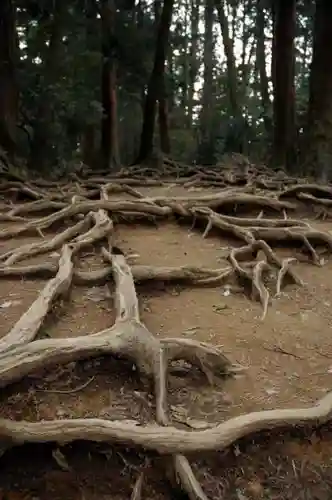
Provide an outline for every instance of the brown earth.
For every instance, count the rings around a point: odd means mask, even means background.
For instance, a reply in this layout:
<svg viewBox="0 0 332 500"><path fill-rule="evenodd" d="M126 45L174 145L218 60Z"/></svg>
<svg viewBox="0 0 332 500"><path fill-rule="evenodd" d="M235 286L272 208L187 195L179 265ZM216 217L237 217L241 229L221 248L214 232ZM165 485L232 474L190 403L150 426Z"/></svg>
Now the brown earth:
<svg viewBox="0 0 332 500"><path fill-rule="evenodd" d="M272 300L266 318L261 322L261 304L223 287L193 287L151 282L137 286L142 318L149 330L162 337L181 336L217 345L229 359L246 367L244 372L211 388L197 371L188 376L169 376L169 402L172 418L185 428L201 421L217 423L246 412L277 408L308 407L330 390L332 379L332 263L326 258L325 266L318 267L304 261L296 264L296 272L305 281L305 286L288 285L279 297ZM242 441L223 452L194 456L190 459L208 499L330 499L332 494L332 435L328 425L318 430L308 430L295 433L273 431ZM29 421L96 416L115 419L130 418L144 423L154 418L154 401L131 367L107 357L66 365L31 376L2 390L0 405L0 417ZM59 449L54 445L27 445L7 451L0 460L0 499L86 499L128 499L147 456L127 448L83 443L75 443ZM186 226L167 222L157 225L115 225L115 244L131 257L130 263L163 266L191 265L218 268L226 267L229 248L240 244L213 233L203 240L201 229L193 230ZM72 286L70 301L57 304L38 337L72 337L95 333L112 325L115 317L112 300L113 286L109 284L100 287ZM23 278L18 280L1 279L0 296L0 333L3 337L31 304L46 281ZM154 468L147 465L142 498L175 498L158 463L162 460L151 454ZM180 187L167 188L139 188L144 195L187 195L188 191ZM24 236L0 241L0 253L39 239ZM88 270L99 266L100 262L91 248L80 260L80 268ZM58 252L33 258L28 263L55 262ZM317 230L332 231L332 223L314 221ZM294 250L277 250L279 256L294 256ZM0 228L12 227L12 223L3 222Z"/></svg>

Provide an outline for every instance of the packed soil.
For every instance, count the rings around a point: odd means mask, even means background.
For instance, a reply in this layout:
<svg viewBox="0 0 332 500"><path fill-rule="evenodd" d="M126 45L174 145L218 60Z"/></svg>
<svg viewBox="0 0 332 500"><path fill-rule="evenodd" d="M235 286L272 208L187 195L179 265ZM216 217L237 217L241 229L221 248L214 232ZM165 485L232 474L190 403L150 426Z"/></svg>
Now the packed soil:
<svg viewBox="0 0 332 500"><path fill-rule="evenodd" d="M189 375L170 375L168 382L170 417L180 426L187 430L199 428L199 422L213 425L244 413L268 409L309 407L330 390L332 379L332 260L326 255L323 267L314 266L291 247L275 250L279 257L299 257L294 267L305 286L287 285L279 296L270 303L265 320L261 319L262 307L259 301L252 301L243 293L223 286L203 287L151 281L137 286L142 322L158 337L183 337L214 344L231 360L246 368L242 372L211 387L199 371L192 370ZM145 471L142 499L165 499L176 498L165 476L164 458L137 450L112 445L77 442L61 447L55 444L30 444L10 449L0 458L0 499L73 500L129 499L140 472ZM332 498L332 429L327 425L318 429L299 429L291 433L282 430L265 432L245 439L224 451L188 456L208 499L310 499L325 500ZM62 365L30 376L3 389L0 398L0 417L15 420L39 421L60 418L97 417L115 419L135 419L143 424L154 420L154 398L140 380L131 364L107 356ZM158 223L115 224L115 243L134 264L161 266L199 266L213 268L227 268L229 248L240 246L239 242L212 231L202 239L202 228L167 221ZM70 297L56 304L39 333L39 338L66 338L92 334L109 327L114 323L113 284L92 287L72 285ZM45 286L45 280L22 277L18 279L1 278L0 295L0 335L4 336L38 296L39 291ZM178 186L154 188L138 188L146 196L187 196L188 190ZM86 249L80 258L79 269L88 270L99 268L101 259L92 249ZM0 241L1 253L41 238L22 236ZM56 251L22 261L21 265L54 262L60 254ZM315 229L332 233L332 222L315 220L310 222ZM12 228L15 222L1 222L0 229ZM57 234L58 228L45 231L47 237ZM115 194L113 199L128 199L126 195ZM217 191L204 189L199 196Z"/></svg>

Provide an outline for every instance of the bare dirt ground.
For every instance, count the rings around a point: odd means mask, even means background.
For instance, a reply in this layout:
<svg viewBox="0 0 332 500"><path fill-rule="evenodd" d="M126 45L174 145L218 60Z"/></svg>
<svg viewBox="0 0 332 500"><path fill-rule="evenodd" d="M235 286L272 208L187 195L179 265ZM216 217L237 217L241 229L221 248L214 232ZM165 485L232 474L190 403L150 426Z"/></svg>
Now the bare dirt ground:
<svg viewBox="0 0 332 500"><path fill-rule="evenodd" d="M198 369L185 374L181 363L168 377L168 411L171 424L188 432L203 431L234 417L254 411L288 408L309 408L329 392L332 378L332 261L328 251L323 254L323 266L312 265L312 257L291 243L279 247L271 244L280 260L297 257L291 268L303 282L303 287L295 283L286 284L278 296L270 293L266 316L262 319L263 298L251 301L243 287L220 282L202 286L163 279L136 283L141 322L159 339L174 337L209 343L218 348L231 362L244 368L232 377L218 378L212 386ZM58 436L44 444L31 442L18 447L8 447L0 459L0 499L67 500L181 498L181 490L193 491L191 498L248 500L253 499L330 499L332 494L332 433L328 423L316 428L312 421L304 428L272 429L245 437L220 451L193 452L186 455L206 496L200 496L198 491L168 480L172 477L170 458L132 446L101 442L74 441L64 446ZM56 419L99 418L109 420L135 420L142 426L155 420L155 399L150 387L143 382L131 361L104 356L57 363L44 370L24 370L23 376L11 377L11 368L2 369L1 362L12 353L5 350L0 356L0 372L4 378L0 400L0 418L15 421L41 422ZM206 237L202 237L205 226L187 224L177 218L154 221L131 221L129 216L114 223L112 245L121 249L131 266L156 266L162 268L186 266L215 269L228 269L230 250L243 246L243 242L213 227ZM114 302L116 291L110 278L99 284L82 284L74 280L69 294L54 302L42 325L36 329L36 339L64 339L91 335L110 328L118 317ZM21 316L35 301L47 282L45 278L29 276L23 273L13 277L8 271L0 277L0 334L3 339ZM1 231L9 231L21 225L21 221L3 220L0 224L0 256L3 268L11 266L2 256L25 245L47 240L63 231L65 224L42 229L40 234L23 234L1 237ZM136 187L143 197L198 197L220 193L218 188L190 189L172 184L159 187ZM99 270L103 265L99 242L81 249L75 265L81 271ZM56 268L61 251L60 247L33 257L29 251L12 265L20 266L49 264ZM289 217L309 223L314 230L329 235L332 229L328 216L323 222L301 206L301 211ZM109 201L133 199L126 193L110 193ZM258 218L262 207L254 207L240 217ZM27 214L28 221L55 212ZM232 211L217 210L218 214L232 215ZM139 491L138 478L143 478L143 489ZM4 435L0 420L0 446ZM23 203L15 199L10 209ZM9 207L8 197L4 195L4 206Z"/></svg>

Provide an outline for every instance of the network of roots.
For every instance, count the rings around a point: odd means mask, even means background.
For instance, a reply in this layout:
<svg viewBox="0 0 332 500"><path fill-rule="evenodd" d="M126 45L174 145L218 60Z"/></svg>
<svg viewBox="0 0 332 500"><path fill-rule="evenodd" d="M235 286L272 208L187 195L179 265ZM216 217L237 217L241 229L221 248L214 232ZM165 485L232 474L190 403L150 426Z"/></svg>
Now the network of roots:
<svg viewBox="0 0 332 500"><path fill-rule="evenodd" d="M45 279L45 284L38 297L8 332L3 332L0 341L0 383L3 388L41 369L103 355L130 360L155 399L155 421L141 426L132 421L97 418L62 419L31 422L2 419L0 423L0 444L2 453L16 444L55 441L62 443L80 440L119 443L167 457L174 474L174 486L183 490L193 499L207 499L191 467L188 457L195 451L221 451L247 434L281 426L328 421L332 408L332 395L328 394L312 408L304 409L264 411L238 417L211 427L202 423L195 431L178 426L168 405L167 374L175 369L177 361L181 360L187 377L191 377L191 367L198 368L207 384L222 384L222 377L231 377L243 368L226 357L215 346L184 338L159 338L141 322L135 283L161 281L165 283L180 282L188 286L223 287L246 295L246 300L256 300L261 306L261 321L265 319L270 307L278 307L270 301L287 287L305 287L295 263L300 258L310 265L322 266L332 251L332 238L330 233L316 230L312 221L316 218L329 216L329 209L332 204L332 188L293 179L280 172L272 177L265 169L242 164L236 169L184 170L166 161L164 170L158 177L151 169L122 171L116 177L76 174L68 181L53 182L36 179L32 182L3 179L0 185L2 199L0 241L14 240L16 245L0 254L0 275L2 279ZM121 231L121 224L161 224L166 221L200 231L203 238L208 238L211 231L239 242L229 251L227 267L217 268L185 266L177 267L157 267L137 264L133 255L126 255L117 245L114 228ZM82 337L40 339L40 333L45 320L59 300L70 300L69 292L72 284L90 286L105 284L111 280L115 283L114 307L117 315L114 324L100 332ZM181 186L188 190L187 196L144 196L141 186ZM82 270L80 263L86 249L91 249L103 259L103 266L92 271ZM133 500L141 498L147 462L137 476L132 495ZM59 258L31 264L27 259L58 252ZM281 258L275 249L280 246L294 249L294 257ZM39 238L32 243L22 245L20 237L31 234ZM212 194L200 194L202 187L213 187Z"/></svg>

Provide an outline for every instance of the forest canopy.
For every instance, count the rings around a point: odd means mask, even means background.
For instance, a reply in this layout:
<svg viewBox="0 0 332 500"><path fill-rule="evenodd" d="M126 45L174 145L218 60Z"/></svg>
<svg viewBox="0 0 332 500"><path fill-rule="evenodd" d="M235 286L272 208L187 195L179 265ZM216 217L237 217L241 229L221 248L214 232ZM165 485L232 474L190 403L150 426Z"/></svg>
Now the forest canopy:
<svg viewBox="0 0 332 500"><path fill-rule="evenodd" d="M164 0L87 0L83 3L76 0L2 0L0 7L0 76L0 146L12 162L23 161L31 171L45 172L52 166L65 173L80 162L92 168L116 169L121 165L140 163L160 153L183 163L216 164L225 153L235 152L289 171L325 179L330 178L332 147L332 69L330 62L332 6L330 0Z"/></svg>

